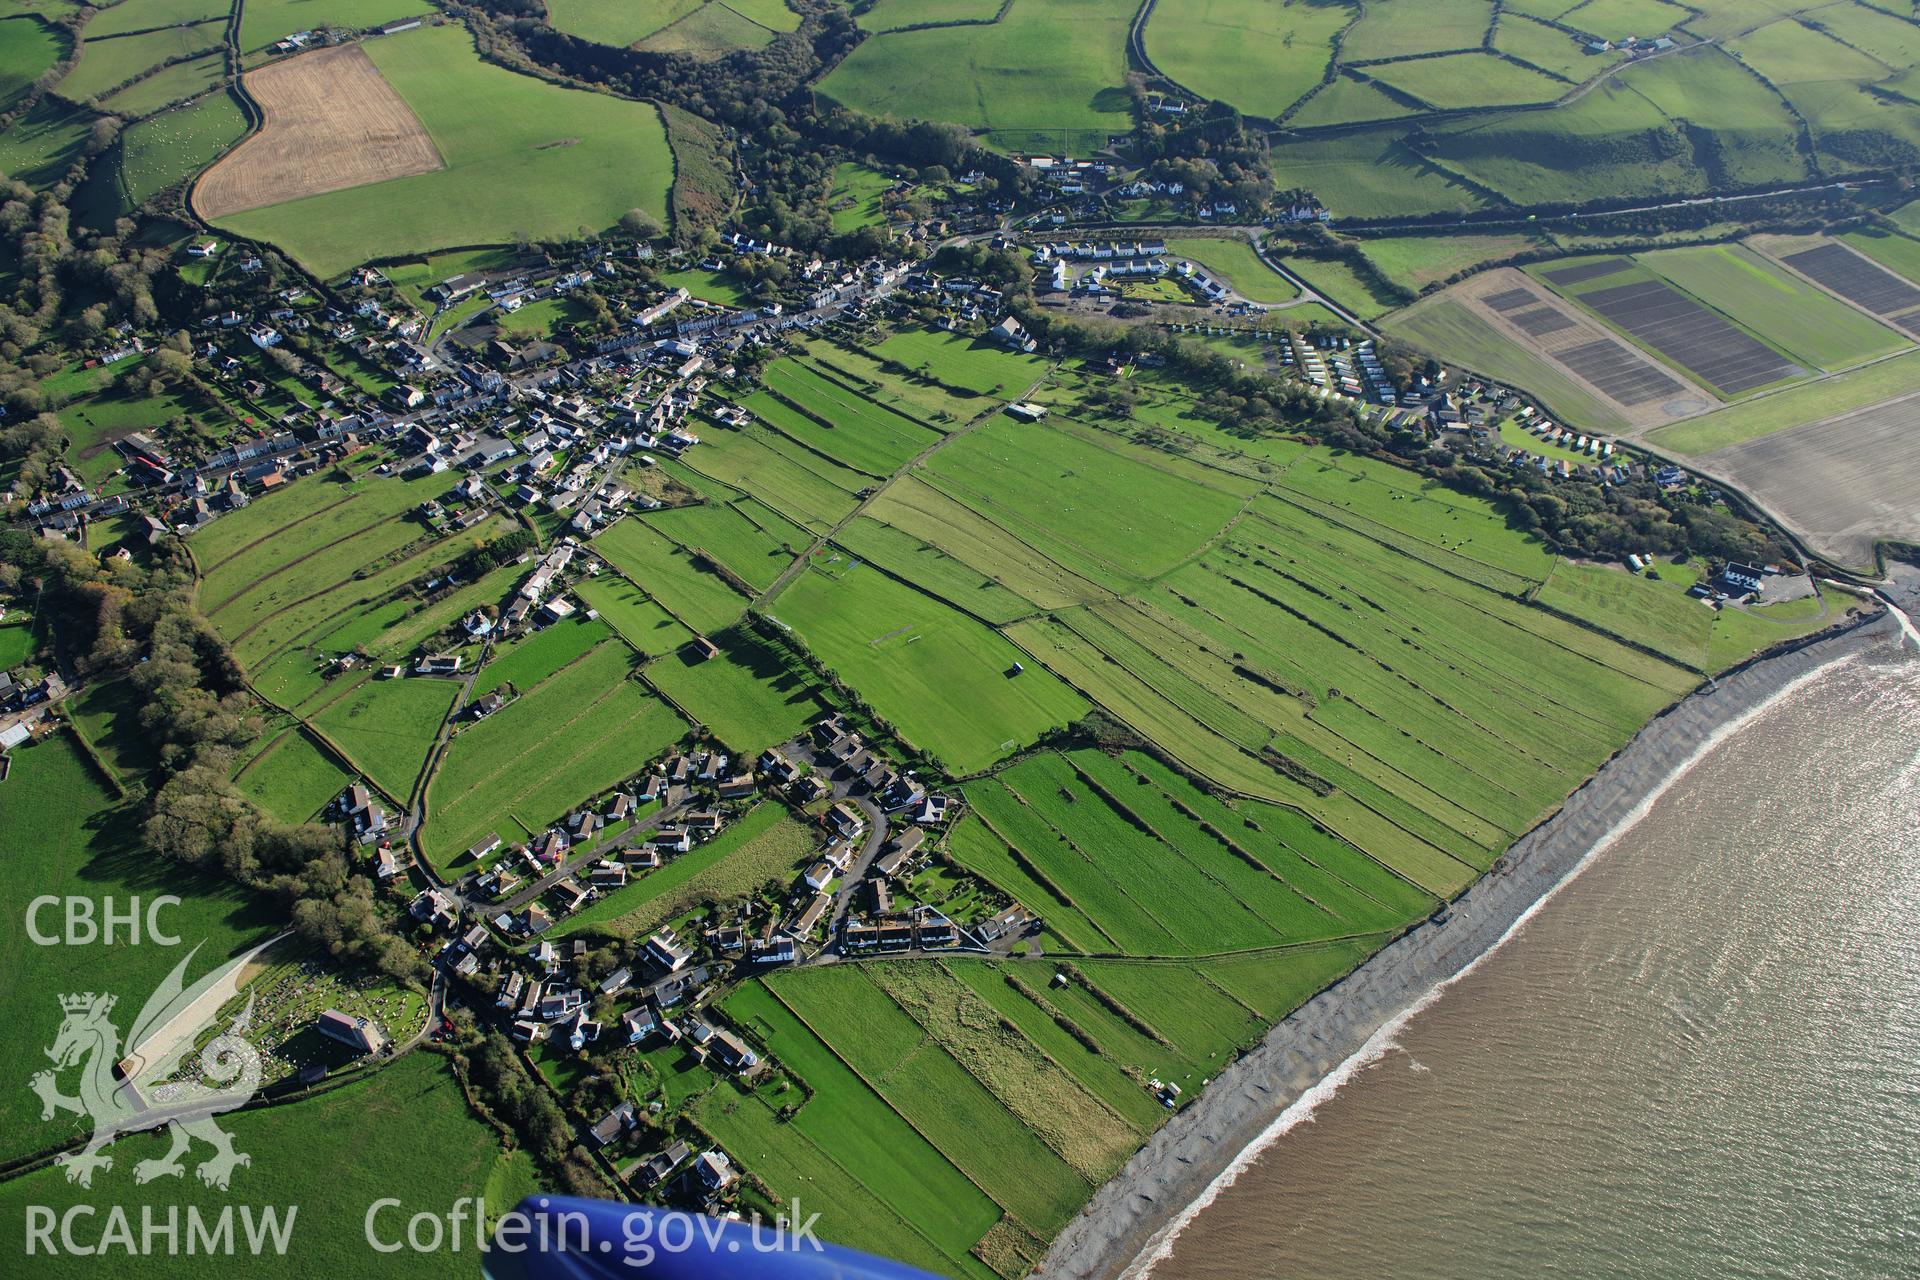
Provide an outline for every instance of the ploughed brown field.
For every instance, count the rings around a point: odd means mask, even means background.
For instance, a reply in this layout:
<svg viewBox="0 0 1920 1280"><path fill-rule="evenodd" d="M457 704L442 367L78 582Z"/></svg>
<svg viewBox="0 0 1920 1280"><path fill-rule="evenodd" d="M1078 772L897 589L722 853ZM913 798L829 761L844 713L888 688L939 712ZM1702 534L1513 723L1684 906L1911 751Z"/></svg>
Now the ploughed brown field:
<svg viewBox="0 0 1920 1280"><path fill-rule="evenodd" d="M440 169L445 163L418 118L357 45L345 45L310 52L247 73L244 84L264 113L264 126L206 172L193 191L193 205L199 216L209 219L300 198Z"/></svg>

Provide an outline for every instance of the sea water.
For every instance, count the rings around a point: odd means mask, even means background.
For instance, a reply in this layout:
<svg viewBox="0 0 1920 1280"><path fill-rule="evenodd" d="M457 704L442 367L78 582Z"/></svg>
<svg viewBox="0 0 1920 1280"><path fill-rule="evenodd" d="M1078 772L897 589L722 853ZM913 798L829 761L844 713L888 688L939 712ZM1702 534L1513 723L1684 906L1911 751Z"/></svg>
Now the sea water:
<svg viewBox="0 0 1920 1280"><path fill-rule="evenodd" d="M1837 1277L1920 1276L1920 657L1889 645L1846 659L1797 684L1711 748L1507 942L1398 1030L1392 1046L1265 1149L1188 1222L1150 1270L1153 1280L1408 1276Z"/></svg>

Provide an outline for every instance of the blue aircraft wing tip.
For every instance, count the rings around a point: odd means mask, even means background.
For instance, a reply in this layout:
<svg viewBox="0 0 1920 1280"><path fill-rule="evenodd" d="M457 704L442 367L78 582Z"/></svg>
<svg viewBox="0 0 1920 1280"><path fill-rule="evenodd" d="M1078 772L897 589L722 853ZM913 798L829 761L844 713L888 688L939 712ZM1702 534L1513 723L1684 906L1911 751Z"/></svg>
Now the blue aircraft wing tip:
<svg viewBox="0 0 1920 1280"><path fill-rule="evenodd" d="M818 1240L809 1229L781 1230L772 1224L720 1219L659 1207L559 1196L528 1196L501 1220L483 1269L490 1280L607 1280L645 1276L650 1280L939 1280L918 1268Z"/></svg>

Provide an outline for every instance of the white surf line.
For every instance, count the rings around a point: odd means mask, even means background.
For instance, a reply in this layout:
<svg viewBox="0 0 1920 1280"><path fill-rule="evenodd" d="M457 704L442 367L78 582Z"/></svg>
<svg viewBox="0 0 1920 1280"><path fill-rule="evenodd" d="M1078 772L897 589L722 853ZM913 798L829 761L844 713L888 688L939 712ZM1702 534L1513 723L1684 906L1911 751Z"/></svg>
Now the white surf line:
<svg viewBox="0 0 1920 1280"><path fill-rule="evenodd" d="M1893 601L1889 594L1876 592L1877 596L1897 620L1903 634L1903 648L1905 641L1911 641L1917 650L1920 650L1920 633L1911 617Z"/></svg>
<svg viewBox="0 0 1920 1280"><path fill-rule="evenodd" d="M1258 1137L1249 1143L1198 1197L1151 1237L1133 1261L1120 1274L1120 1280L1146 1280L1158 1263L1170 1256L1181 1232L1273 1144L1306 1120L1345 1084L1397 1046L1397 1036L1415 1017L1438 1001L1450 986L1469 975L1522 930L1541 909L1606 850L1643 820L1662 796L1720 744L1811 681L1859 655L1847 652L1794 678L1758 704L1716 728L1627 814L1601 837L1570 871L1525 909L1487 949L1386 1022L1356 1051L1284 1109ZM1901 615L1906 630L1920 646L1920 633Z"/></svg>

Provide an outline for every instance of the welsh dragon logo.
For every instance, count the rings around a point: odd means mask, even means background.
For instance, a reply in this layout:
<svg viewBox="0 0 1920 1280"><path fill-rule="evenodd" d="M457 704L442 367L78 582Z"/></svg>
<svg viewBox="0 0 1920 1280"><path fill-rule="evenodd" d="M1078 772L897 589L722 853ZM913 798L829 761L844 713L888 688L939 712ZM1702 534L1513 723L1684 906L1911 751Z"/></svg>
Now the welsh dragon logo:
<svg viewBox="0 0 1920 1280"><path fill-rule="evenodd" d="M133 1171L137 1183L184 1174L183 1159L195 1138L213 1148L213 1154L195 1169L202 1182L225 1191L235 1168L250 1164L250 1157L234 1149L231 1138L213 1118L246 1104L260 1085L262 1060L259 1051L244 1037L254 1008L251 997L236 1018L201 1048L196 1058L201 1080L171 1080L233 992L233 976L258 950L232 959L187 988L182 979L197 945L148 998L124 1041L110 1018L118 998L104 993L67 994L60 998L65 1017L47 1054L55 1066L32 1077L29 1085L42 1101L42 1121L66 1110L90 1118L95 1129L83 1149L57 1157L69 1181L90 1188L94 1172L111 1170L113 1161L103 1150L123 1133L170 1128L171 1148L161 1157L138 1162ZM78 1066L78 1094L60 1093L57 1074Z"/></svg>

